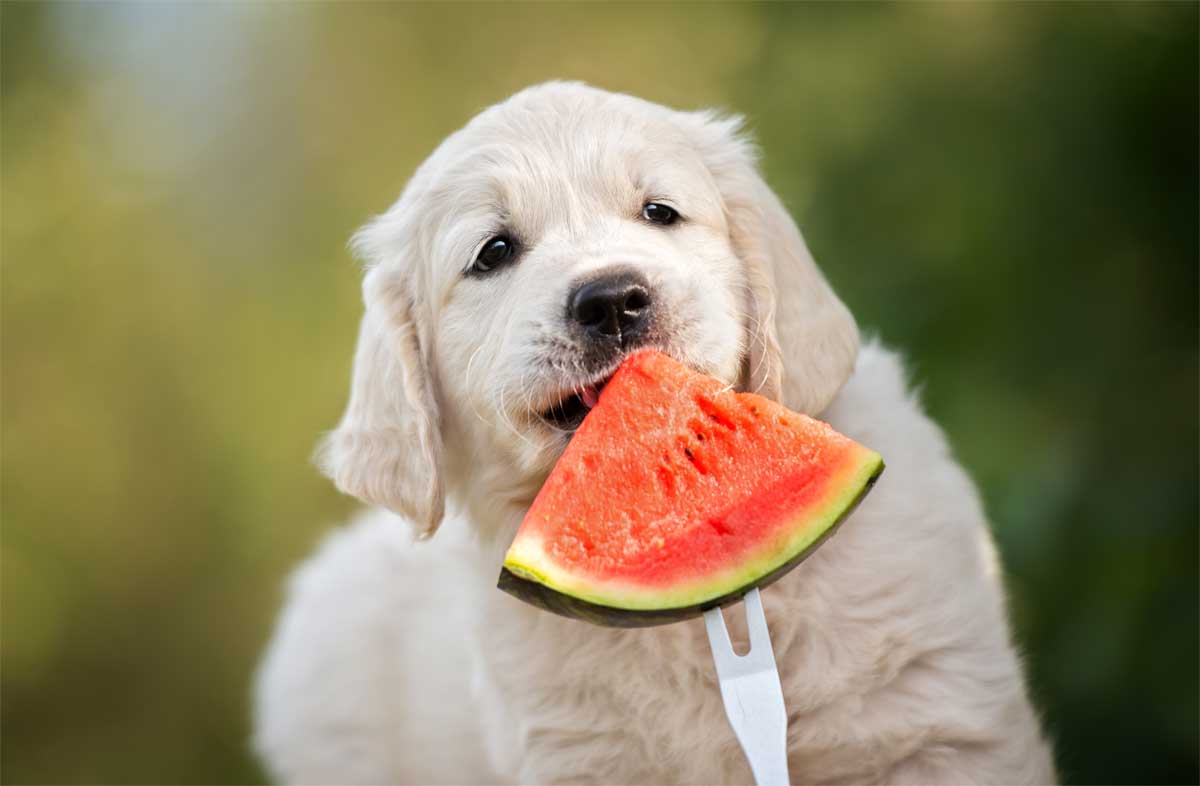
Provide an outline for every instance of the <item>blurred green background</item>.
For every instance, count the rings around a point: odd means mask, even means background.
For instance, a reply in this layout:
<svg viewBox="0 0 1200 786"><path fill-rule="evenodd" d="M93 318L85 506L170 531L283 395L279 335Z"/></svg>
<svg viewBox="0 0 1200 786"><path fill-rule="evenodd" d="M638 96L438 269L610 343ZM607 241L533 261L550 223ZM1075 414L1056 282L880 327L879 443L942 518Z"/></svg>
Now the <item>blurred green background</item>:
<svg viewBox="0 0 1200 786"><path fill-rule="evenodd" d="M263 776L247 749L250 680L292 566L353 509L307 462L317 434L335 423L344 404L358 316L358 272L344 245L354 228L387 206L435 144L484 106L546 78L577 78L683 108L717 105L747 114L764 147L766 173L803 227L817 257L864 327L908 354L926 403L981 486L1008 569L1015 623L1065 780L1082 783L1197 782L1198 116L1197 4L636 5L6 4L1 5L3 294L2 778L6 782L255 782Z"/></svg>

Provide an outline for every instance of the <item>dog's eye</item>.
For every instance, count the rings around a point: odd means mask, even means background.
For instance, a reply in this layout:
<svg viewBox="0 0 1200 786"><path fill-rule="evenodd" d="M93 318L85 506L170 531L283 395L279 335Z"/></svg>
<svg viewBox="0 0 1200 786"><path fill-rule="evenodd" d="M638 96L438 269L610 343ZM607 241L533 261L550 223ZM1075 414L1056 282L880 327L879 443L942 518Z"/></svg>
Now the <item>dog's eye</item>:
<svg viewBox="0 0 1200 786"><path fill-rule="evenodd" d="M644 205L642 215L647 220L653 223L661 225L669 225L674 223L679 217L677 212L672 208L664 204L651 202Z"/></svg>
<svg viewBox="0 0 1200 786"><path fill-rule="evenodd" d="M502 236L498 236L487 241L474 262L470 272L479 273L486 273L510 260L513 256L515 251L515 243L509 238Z"/></svg>

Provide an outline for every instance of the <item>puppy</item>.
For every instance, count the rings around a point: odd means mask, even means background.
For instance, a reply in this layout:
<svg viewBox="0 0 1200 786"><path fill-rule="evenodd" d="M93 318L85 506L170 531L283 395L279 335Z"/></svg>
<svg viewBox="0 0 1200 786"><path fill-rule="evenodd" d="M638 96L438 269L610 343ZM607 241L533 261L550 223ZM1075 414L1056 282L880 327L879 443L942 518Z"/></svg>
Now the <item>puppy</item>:
<svg viewBox="0 0 1200 786"><path fill-rule="evenodd" d="M1056 776L1008 633L1000 569L976 490L908 389L899 358L875 344L860 348L855 321L822 277L787 212L756 171L754 153L737 120L707 112L682 112L578 84L552 83L530 88L483 112L444 142L416 172L397 203L358 233L353 246L365 261L364 304L348 410L320 449L320 464L341 490L377 507L329 538L291 580L287 603L257 679L256 747L275 778L293 783L747 783L753 780L724 715L702 621L641 630L610 630L556 617L514 600L494 588L502 556L524 513L599 389L630 350L652 345L699 370L821 418L885 456L889 471L836 537L763 595L789 714L790 774L797 783L1050 783Z"/></svg>

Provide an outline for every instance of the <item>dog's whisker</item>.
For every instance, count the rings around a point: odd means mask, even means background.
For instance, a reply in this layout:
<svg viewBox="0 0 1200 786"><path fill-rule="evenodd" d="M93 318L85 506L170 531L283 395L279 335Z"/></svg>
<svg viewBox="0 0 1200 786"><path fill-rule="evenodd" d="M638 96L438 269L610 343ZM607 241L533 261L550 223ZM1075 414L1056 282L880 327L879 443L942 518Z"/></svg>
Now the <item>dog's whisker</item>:
<svg viewBox="0 0 1200 786"><path fill-rule="evenodd" d="M480 344L472 354L469 359L466 367L465 376L465 382L467 390L473 390L471 383L471 379L472 365L479 354L484 348L484 344ZM486 420L475 405L475 400L473 396L470 397L472 413L485 425L488 425Z"/></svg>
<svg viewBox="0 0 1200 786"><path fill-rule="evenodd" d="M530 389L525 383L526 378L534 369L528 366L521 376L519 384L523 394L523 403L526 412L533 412L535 408L530 393Z"/></svg>
<svg viewBox="0 0 1200 786"><path fill-rule="evenodd" d="M535 448L525 435L521 433L512 422L504 403L505 389L501 386L498 390L499 396L499 401L497 411L503 424L522 442L528 447Z"/></svg>
<svg viewBox="0 0 1200 786"><path fill-rule="evenodd" d="M536 446L515 426L505 405L505 386L501 385L497 388L498 398L497 412L503 424L523 443L532 450L536 450ZM501 345L506 344L513 327L514 315L510 314L504 325L504 332L501 338ZM524 375L518 384L523 385Z"/></svg>
<svg viewBox="0 0 1200 786"><path fill-rule="evenodd" d="M766 331L766 320L754 312L740 308L735 308L734 313L742 320L750 325L751 329L750 341L747 348L748 350L761 341L765 341ZM764 376L755 386L751 392L758 394L767 381ZM764 361L760 358L750 370L751 378L755 376L759 366ZM773 319L773 311L766 316Z"/></svg>

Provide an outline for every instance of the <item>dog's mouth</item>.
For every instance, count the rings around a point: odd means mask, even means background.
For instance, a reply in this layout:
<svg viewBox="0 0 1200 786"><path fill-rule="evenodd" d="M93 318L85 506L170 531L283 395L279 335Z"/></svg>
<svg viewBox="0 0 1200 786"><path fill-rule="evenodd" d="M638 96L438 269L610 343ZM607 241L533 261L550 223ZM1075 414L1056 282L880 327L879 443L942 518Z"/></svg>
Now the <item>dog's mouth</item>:
<svg viewBox="0 0 1200 786"><path fill-rule="evenodd" d="M539 414L543 420L552 426L563 431L572 432L578 428L591 409L595 407L599 400L600 393L612 376L612 371L605 375L583 386L566 391L560 400Z"/></svg>

